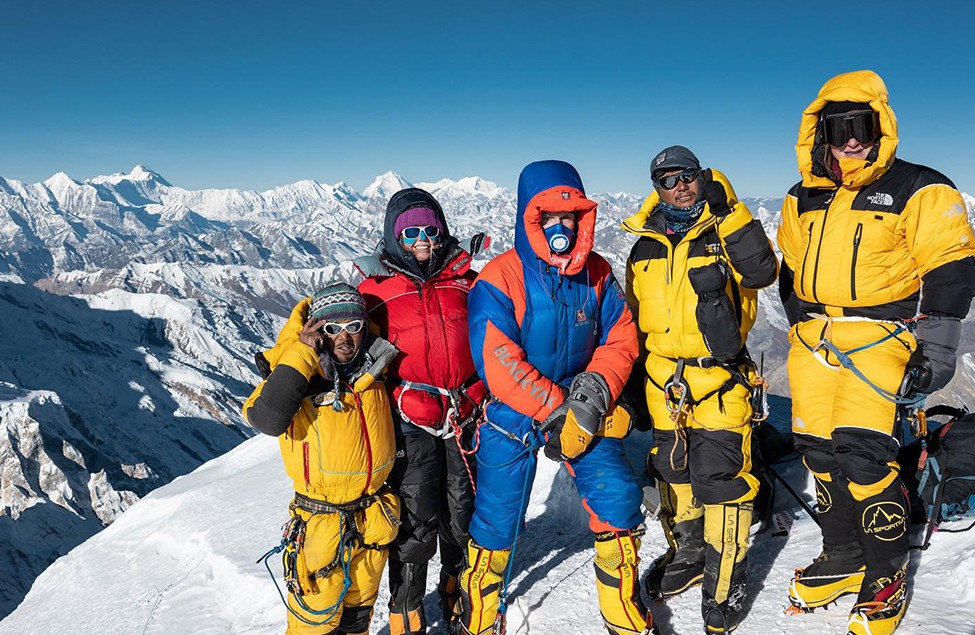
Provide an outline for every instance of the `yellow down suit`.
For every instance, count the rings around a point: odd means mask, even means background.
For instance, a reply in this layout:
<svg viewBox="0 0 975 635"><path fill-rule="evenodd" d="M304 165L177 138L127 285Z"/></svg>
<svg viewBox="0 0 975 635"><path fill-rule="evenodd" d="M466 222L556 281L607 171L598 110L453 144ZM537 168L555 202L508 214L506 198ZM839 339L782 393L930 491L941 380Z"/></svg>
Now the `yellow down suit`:
<svg viewBox="0 0 975 635"><path fill-rule="evenodd" d="M713 169L711 178L723 186L731 212L718 218L707 204L696 223L684 236L668 235L658 193L653 191L636 214L624 222L623 229L640 237L631 250L626 269L626 294L637 320L645 358L645 373L638 363L632 374L643 379L646 400L653 424L654 444L651 461L657 474L663 507L662 523L671 549L657 565L685 568L660 590L662 595L677 593L703 580L705 621L710 608L730 602L738 607L744 594L745 559L752 502L759 486L751 471L751 403L744 343L756 317L758 290L775 281L778 262L762 227L736 195L724 175ZM733 343L712 341L718 336L705 327L699 312L703 303L723 303L728 312L718 326L732 329L722 338ZM675 380L683 380L688 394L680 415L670 416L678 405L669 401L664 389ZM697 272L721 270L709 300L702 295ZM730 354L720 358L713 357L717 345L723 345Z"/></svg>
<svg viewBox="0 0 975 635"><path fill-rule="evenodd" d="M297 539L285 550L285 575L288 582L288 634L367 633L387 554L386 546L395 538L399 524L399 501L384 484L395 459L395 444L387 392L379 376L397 352L390 343L369 335L359 356L365 361L351 383L336 382L334 366L326 353L320 357L313 349L298 340L309 300L297 306L272 349L258 355L258 364L265 378L242 407L245 418L254 428L278 438L286 472L293 481L295 492L288 528Z"/></svg>
<svg viewBox="0 0 975 635"><path fill-rule="evenodd" d="M797 445L815 478L824 540L824 554L806 572L808 584L799 575L790 593L795 605L810 608L824 604L845 592L860 592L859 603L887 595L904 576L908 550L907 505L894 460L899 446L895 426L897 405L880 393L897 394L905 375L905 367L918 342L906 324L920 313L964 318L969 308L975 241L962 198L947 177L931 169L895 158L898 140L896 120L882 79L868 70L831 78L803 114L796 149L802 181L792 188L784 201L777 240L784 259L780 290L791 323L788 368L793 400L792 423ZM821 134L820 113L829 101L867 104L878 115L881 137L865 160L833 157ZM886 633L895 629L899 615L882 624L879 616L871 632ZM849 356L845 366L836 352Z"/></svg>

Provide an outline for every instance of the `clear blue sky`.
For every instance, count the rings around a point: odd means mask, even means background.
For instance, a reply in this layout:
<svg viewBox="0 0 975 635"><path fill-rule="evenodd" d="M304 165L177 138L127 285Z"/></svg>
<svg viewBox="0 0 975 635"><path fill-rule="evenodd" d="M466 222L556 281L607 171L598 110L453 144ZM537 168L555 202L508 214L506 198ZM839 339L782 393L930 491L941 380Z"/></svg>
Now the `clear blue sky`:
<svg viewBox="0 0 975 635"><path fill-rule="evenodd" d="M319 0L314 2L176 0L97 2L16 0L5 5L0 23L0 176L36 182L62 169L77 179L128 169L143 162L182 187L268 188L306 178L332 183L343 180L360 189L390 168L413 182L477 175L512 188L525 162L556 157L575 163L591 192L648 190L648 160L658 149L677 142L691 147L705 163L727 172L740 195L781 195L797 179L794 146L800 113L826 79L840 72L870 68L885 78L900 125L900 157L940 169L964 190L975 194L975 56L971 36L975 9L963 2L606 2L566 0L507 2Z"/></svg>

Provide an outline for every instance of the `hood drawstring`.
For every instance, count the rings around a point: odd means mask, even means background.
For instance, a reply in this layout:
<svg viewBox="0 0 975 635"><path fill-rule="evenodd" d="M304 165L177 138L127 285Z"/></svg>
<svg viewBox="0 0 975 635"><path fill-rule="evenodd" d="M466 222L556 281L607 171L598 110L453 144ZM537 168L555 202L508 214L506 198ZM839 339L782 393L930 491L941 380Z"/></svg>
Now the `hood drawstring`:
<svg viewBox="0 0 975 635"><path fill-rule="evenodd" d="M345 363L339 363L326 353L320 354L320 360L326 379L331 379L333 383L334 399L331 404L332 409L337 412L341 412L345 409L340 398L344 391L344 384L351 388L357 378L361 376L373 361L366 349L367 344L365 341L353 359Z"/></svg>

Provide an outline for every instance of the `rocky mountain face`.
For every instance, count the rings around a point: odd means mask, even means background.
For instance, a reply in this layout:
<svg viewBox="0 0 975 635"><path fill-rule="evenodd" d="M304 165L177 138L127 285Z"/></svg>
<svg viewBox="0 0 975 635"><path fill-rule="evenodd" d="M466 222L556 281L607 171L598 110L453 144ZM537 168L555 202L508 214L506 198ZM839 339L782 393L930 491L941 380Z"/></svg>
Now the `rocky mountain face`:
<svg viewBox="0 0 975 635"><path fill-rule="evenodd" d="M57 557L100 530L146 493L232 448L254 433L242 420L238 410L257 379L253 353L270 345L294 302L329 281L349 274L349 258L371 252L379 239L387 197L409 183L394 173L382 175L360 193L343 183L332 185L303 181L264 192L181 189L146 167L138 166L129 173L76 181L62 173L35 185L0 178L0 342L0 476L0 558L7 582L0 586L0 617L12 611L37 575ZM515 196L499 186L475 177L418 184L441 200L454 235L463 238L483 230L492 236L492 248L480 261L513 246ZM776 393L785 394L786 321L774 290L763 292L760 315L748 345L756 358L764 352L766 372ZM634 238L618 228L621 221L637 210L643 196L623 193L595 195L600 204L596 245L621 275ZM958 375L946 392L952 399L975 403L975 364L970 353L961 358ZM773 236L782 199L745 199ZM973 350L975 329L966 323L964 351ZM975 200L967 198L970 217Z"/></svg>

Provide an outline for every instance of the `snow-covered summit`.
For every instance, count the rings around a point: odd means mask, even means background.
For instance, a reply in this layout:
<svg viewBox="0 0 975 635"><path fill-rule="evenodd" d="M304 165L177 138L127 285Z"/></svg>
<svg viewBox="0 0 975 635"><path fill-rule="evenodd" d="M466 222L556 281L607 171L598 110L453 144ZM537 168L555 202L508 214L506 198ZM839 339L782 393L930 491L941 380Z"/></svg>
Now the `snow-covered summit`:
<svg viewBox="0 0 975 635"><path fill-rule="evenodd" d="M476 177L465 177L455 181L450 179L442 179L433 183L417 183L416 186L426 190L436 197L442 196L453 197L481 196L490 199L501 196L510 195L508 191L495 183Z"/></svg>
<svg viewBox="0 0 975 635"><path fill-rule="evenodd" d="M110 175L95 176L87 181L94 184L106 184L117 185L123 181L153 181L164 186L171 187L171 185L161 174L142 164L136 164L129 173L114 173Z"/></svg>
<svg viewBox="0 0 975 635"><path fill-rule="evenodd" d="M379 197L387 200L396 192L402 189L412 187L412 184L396 173L392 171L389 171L379 176L368 186L364 189L362 193L364 197L369 198Z"/></svg>

